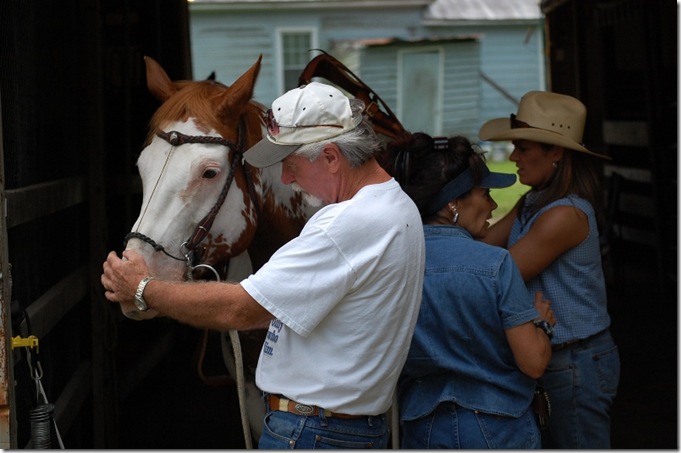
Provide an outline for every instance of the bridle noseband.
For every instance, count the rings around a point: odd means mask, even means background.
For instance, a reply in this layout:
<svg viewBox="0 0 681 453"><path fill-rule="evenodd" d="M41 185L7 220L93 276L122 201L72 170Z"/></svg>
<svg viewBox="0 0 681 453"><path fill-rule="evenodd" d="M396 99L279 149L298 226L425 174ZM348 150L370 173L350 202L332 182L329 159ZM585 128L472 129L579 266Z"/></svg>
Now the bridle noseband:
<svg viewBox="0 0 681 453"><path fill-rule="evenodd" d="M238 144L219 136L189 136L176 131L160 131L156 135L175 147L185 144L193 144L197 143L222 145L233 151L230 170L222 190L212 208L198 224L188 239L181 244L180 248L185 257L182 258L175 256L166 251L163 245L159 244L147 236L137 231L126 234L123 245L124 249L131 238L139 239L152 246L155 251L160 251L172 259L186 262L188 269L188 277L191 278L191 274L194 269L201 267L210 268L219 280L219 275L215 269L206 264L193 265L192 258L198 255L199 244L206 238L218 213L224 202L235 175L236 169L242 164L245 132L243 120L240 120L238 128ZM253 183L249 172L244 170L252 198L254 194Z"/></svg>

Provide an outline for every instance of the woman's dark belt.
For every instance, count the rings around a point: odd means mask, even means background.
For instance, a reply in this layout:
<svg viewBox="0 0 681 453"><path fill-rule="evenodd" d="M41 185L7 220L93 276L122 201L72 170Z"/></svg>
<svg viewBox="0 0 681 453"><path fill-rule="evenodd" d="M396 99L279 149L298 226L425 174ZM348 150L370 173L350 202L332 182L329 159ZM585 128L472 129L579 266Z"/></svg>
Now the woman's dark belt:
<svg viewBox="0 0 681 453"><path fill-rule="evenodd" d="M584 339L573 340L562 343L556 345L552 345L552 351L559 351L577 346L587 346L592 341L597 339L608 332L608 328L604 330Z"/></svg>
<svg viewBox="0 0 681 453"><path fill-rule="evenodd" d="M270 394L267 398L269 406L271 410L288 412L304 416L318 416L320 413L320 407L302 404L282 397L283 396ZM323 413L325 417L334 417L342 419L355 419L364 418L367 416L361 415L354 415L338 413L323 409Z"/></svg>

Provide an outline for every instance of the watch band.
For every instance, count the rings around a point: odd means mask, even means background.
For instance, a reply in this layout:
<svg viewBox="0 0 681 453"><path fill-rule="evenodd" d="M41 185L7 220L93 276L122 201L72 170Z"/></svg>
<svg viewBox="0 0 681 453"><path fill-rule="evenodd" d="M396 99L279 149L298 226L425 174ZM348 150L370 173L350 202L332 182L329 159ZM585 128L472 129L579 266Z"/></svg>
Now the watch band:
<svg viewBox="0 0 681 453"><path fill-rule="evenodd" d="M551 341L553 337L553 328L548 321L547 321L543 319L536 319L532 321L534 322L535 327L542 329L548 337Z"/></svg>
<svg viewBox="0 0 681 453"><path fill-rule="evenodd" d="M154 277L148 276L142 279L139 283L135 293L135 304L139 311L145 311L150 310L143 296L144 291L146 286Z"/></svg>

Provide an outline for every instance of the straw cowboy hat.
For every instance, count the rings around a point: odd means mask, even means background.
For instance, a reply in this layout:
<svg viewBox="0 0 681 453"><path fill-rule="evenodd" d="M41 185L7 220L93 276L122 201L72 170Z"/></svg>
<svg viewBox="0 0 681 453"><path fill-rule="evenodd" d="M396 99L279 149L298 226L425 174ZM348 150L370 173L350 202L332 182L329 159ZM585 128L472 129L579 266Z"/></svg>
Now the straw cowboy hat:
<svg viewBox="0 0 681 453"><path fill-rule="evenodd" d="M517 115L513 114L508 118L498 118L487 121L480 129L479 136L481 140L490 141L499 141L523 139L532 141L560 146L604 159L610 159L610 157L589 151L582 143L583 134L586 117L586 108L582 102L570 96L550 92L536 91L530 91L521 98L518 108Z"/></svg>

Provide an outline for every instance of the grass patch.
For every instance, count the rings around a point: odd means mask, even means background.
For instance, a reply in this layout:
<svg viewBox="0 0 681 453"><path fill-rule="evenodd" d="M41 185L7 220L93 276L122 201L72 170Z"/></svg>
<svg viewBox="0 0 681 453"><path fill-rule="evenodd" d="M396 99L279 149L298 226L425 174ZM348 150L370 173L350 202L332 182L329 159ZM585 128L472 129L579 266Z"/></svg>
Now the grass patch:
<svg viewBox="0 0 681 453"><path fill-rule="evenodd" d="M491 189L490 193L492 197L498 205L497 209L492 212L493 216L491 223L502 218L505 214L511 210L517 201L524 193L528 191L530 187L523 184L516 180L516 183L511 187L500 189ZM486 162L489 169L493 172L516 174L516 168L515 163L507 160L500 162L494 162L490 161Z"/></svg>

